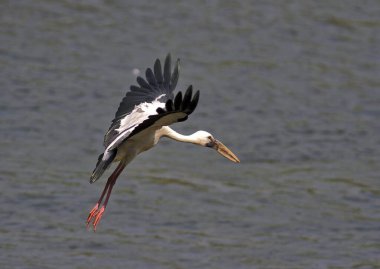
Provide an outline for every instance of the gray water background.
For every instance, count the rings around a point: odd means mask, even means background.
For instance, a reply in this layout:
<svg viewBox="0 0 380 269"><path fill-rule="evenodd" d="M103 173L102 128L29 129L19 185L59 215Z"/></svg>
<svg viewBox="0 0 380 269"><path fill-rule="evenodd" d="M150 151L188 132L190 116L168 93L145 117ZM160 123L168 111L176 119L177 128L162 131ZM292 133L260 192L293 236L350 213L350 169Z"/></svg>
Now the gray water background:
<svg viewBox="0 0 380 269"><path fill-rule="evenodd" d="M0 1L0 151L0 268L361 268L380 268L380 1L374 1L117 1L21 1ZM158 57L163 59L168 52L181 59L181 73L178 89L184 89L190 84L201 91L200 105L187 121L174 126L175 130L188 134L200 129L209 131L233 150L241 159L241 165L233 164L208 149L163 140L155 149L143 154L127 167L117 183L108 208L95 234L85 229L85 220L103 188L106 177L91 185L87 181L102 147L102 140L120 101L131 84L135 83L134 68L145 70Z"/></svg>

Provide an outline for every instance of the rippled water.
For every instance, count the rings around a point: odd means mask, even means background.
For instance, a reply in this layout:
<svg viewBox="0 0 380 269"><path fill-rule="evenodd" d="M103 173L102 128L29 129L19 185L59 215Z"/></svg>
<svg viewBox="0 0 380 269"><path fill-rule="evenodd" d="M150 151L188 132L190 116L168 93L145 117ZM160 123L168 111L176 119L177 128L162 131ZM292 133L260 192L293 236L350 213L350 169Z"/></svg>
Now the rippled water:
<svg viewBox="0 0 380 269"><path fill-rule="evenodd" d="M378 1L227 1L162 2L88 1L4 1L0 4L0 65L1 69L0 128L1 139L0 184L0 268L355 268L380 268L380 67L380 5ZM180 90L191 84L201 91L200 105L188 121L174 126L176 130L188 134L200 129L208 130L232 149L241 158L241 164L235 165L207 149L164 140L155 149L143 154L129 166L118 181L106 213L96 233L86 231L84 223L89 210L97 200L105 182L104 178L91 186L87 181L102 148L103 136L125 91L135 80L132 70L150 67L157 56L163 59L168 52L181 59Z"/></svg>

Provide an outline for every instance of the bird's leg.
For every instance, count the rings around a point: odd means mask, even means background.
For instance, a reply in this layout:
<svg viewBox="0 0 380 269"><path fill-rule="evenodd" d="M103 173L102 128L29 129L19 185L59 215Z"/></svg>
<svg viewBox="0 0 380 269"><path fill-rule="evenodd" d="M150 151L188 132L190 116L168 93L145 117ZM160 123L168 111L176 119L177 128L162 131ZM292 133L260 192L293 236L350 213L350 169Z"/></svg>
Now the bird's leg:
<svg viewBox="0 0 380 269"><path fill-rule="evenodd" d="M97 203L91 211L87 219L87 228L92 221L93 221L94 232L95 230L96 232L96 227L100 220L104 212L111 194L112 190L113 187L118 177L126 165L125 162L120 162L116 169L115 170L108 179L106 184L100 197ZM105 200L101 208L99 209L100 203L101 205L103 198L107 191L107 195Z"/></svg>
<svg viewBox="0 0 380 269"><path fill-rule="evenodd" d="M101 219L106 207L112 191L114 185L116 181L116 178L110 182L109 185L106 198L102 206L97 212L97 213L93 222L94 231L96 231L97 224L99 223L100 219Z"/></svg>
<svg viewBox="0 0 380 269"><path fill-rule="evenodd" d="M109 187L110 183L110 182L112 179L112 174L108 179L106 184L98 201L92 209L89 214L86 222L87 224L87 229L89 225L89 224L96 214L106 192Z"/></svg>

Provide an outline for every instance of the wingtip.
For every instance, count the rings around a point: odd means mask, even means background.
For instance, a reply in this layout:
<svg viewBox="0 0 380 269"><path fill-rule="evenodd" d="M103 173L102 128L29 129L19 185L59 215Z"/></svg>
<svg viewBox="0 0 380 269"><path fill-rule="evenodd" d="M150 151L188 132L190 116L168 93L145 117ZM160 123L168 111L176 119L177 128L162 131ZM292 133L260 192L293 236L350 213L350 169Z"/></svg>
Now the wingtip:
<svg viewBox="0 0 380 269"><path fill-rule="evenodd" d="M165 62L171 62L171 53L169 52L166 57L165 60Z"/></svg>
<svg viewBox="0 0 380 269"><path fill-rule="evenodd" d="M98 180L101 175L104 171L103 169L98 169L98 167L96 167L93 172L90 178L89 183L91 184Z"/></svg>
<svg viewBox="0 0 380 269"><path fill-rule="evenodd" d="M172 57L170 52L166 55L165 60L165 62L171 63L171 61ZM179 58L178 57L175 63L175 65L179 67L181 59ZM156 59L156 61L158 60L160 59Z"/></svg>
<svg viewBox="0 0 380 269"><path fill-rule="evenodd" d="M201 91L197 90L192 99L189 105L190 110L190 114L194 111L198 104L200 93L200 92Z"/></svg>
<svg viewBox="0 0 380 269"><path fill-rule="evenodd" d="M94 169L96 170L92 173L92 174L90 178L89 183L92 184L98 180L104 172L106 169L103 168L105 167L98 167Z"/></svg>
<svg viewBox="0 0 380 269"><path fill-rule="evenodd" d="M95 182L96 180L97 179L93 178L93 174L90 178L89 183L91 184Z"/></svg>

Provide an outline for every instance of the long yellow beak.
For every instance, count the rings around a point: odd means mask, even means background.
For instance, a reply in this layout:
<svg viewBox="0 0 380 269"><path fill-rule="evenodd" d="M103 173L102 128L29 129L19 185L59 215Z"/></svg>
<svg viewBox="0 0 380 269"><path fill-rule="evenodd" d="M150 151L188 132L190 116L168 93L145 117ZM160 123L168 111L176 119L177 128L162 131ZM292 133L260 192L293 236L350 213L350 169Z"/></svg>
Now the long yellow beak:
<svg viewBox="0 0 380 269"><path fill-rule="evenodd" d="M237 156L222 143L220 141L216 140L214 142L213 148L220 154L226 158L236 163L240 163L240 161Z"/></svg>

